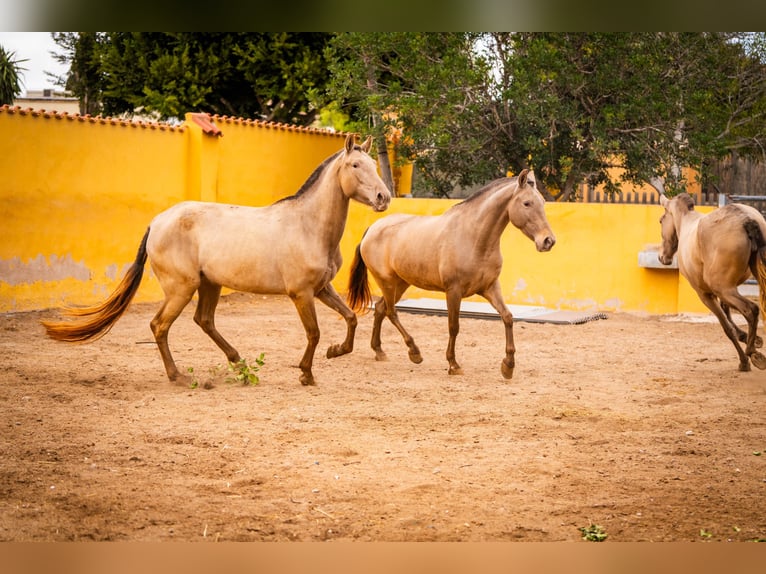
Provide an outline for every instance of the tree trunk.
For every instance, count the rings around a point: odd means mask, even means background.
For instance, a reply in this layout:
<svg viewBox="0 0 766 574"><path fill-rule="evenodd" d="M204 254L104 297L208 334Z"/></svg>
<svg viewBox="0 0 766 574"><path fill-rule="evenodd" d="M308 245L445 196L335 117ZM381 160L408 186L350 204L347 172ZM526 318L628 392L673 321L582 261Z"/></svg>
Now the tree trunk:
<svg viewBox="0 0 766 574"><path fill-rule="evenodd" d="M384 135L376 137L376 142L378 157L378 162L381 173L381 177L387 187L394 197L397 191L394 188L393 176L387 149L387 143ZM375 89L374 72L371 66L367 64L367 86L370 93L374 93ZM372 120L374 131L379 126L379 119L377 114L372 112Z"/></svg>

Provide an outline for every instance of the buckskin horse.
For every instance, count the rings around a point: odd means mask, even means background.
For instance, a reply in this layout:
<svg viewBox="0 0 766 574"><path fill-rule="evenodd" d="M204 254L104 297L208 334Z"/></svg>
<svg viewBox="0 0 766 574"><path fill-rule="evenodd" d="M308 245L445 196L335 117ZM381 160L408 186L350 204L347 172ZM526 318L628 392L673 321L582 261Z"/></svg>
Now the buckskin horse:
<svg viewBox="0 0 766 574"><path fill-rule="evenodd" d="M127 308L139 287L147 257L166 296L150 325L170 382L187 383L191 380L177 368L168 345L169 328L197 291L198 299L194 320L225 354L230 363L239 362L240 355L215 328L214 315L222 287L259 294L287 294L294 303L305 330L308 343L300 364L300 382L305 385L315 385L312 369L314 354L320 335L314 301L315 297L344 317L348 326L345 342L328 347L328 359L352 352L357 318L330 284L342 262L339 245L347 219L350 198L370 206L376 211L385 211L392 197L376 170L376 163L368 154L372 137L359 146L349 134L342 150L328 158L314 170L297 193L263 208L190 201L180 203L155 216L141 241L135 260L118 286L105 302L93 307L65 309L65 314L78 318L72 321L43 321L49 336L56 340L74 342L95 339L106 334Z"/></svg>
<svg viewBox="0 0 766 574"><path fill-rule="evenodd" d="M706 215L695 210L693 198L688 193L681 193L670 199L664 194L660 196L660 203L665 210L660 220L662 241L658 259L665 265L669 265L677 252L679 272L686 278L701 300L716 316L726 335L732 342L739 356L739 371L750 371L750 362L760 369L766 369L766 357L755 348L762 346L762 339L757 334L759 306L739 293L738 288L752 273L758 282L760 311L766 319L766 220L755 208L742 204L729 204ZM736 309L747 321L748 331L744 332L735 325L731 318L730 308ZM739 341L745 342L745 350L740 346Z"/></svg>
<svg viewBox="0 0 766 574"><path fill-rule="evenodd" d="M395 306L410 285L428 290L445 292L448 312L449 341L446 353L449 375L461 374L462 370L456 360L455 344L459 329L459 315L462 298L477 294L485 298L499 314L505 326L506 354L501 363L501 373L507 379L512 378L515 365L515 347L513 337L513 316L504 301L499 280L503 262L500 247L500 238L509 222L534 242L539 252L549 251L555 245L555 237L548 223L544 209L545 200L536 187L534 175L525 169L516 177L495 179L470 197L438 216L421 216L406 214L393 214L378 220L368 228L356 249L350 273L347 300L353 310L368 309L372 302L367 273L368 269L383 293L375 305L371 345L378 361L387 358L381 346L381 323L386 316L404 337L412 363L420 363L423 358L414 340L401 324Z"/></svg>

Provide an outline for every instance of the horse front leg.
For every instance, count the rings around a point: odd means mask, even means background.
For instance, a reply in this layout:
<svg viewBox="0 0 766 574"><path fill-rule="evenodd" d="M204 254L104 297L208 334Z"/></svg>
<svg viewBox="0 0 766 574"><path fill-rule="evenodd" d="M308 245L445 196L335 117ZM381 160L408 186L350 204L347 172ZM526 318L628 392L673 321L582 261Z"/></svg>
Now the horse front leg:
<svg viewBox="0 0 766 574"><path fill-rule="evenodd" d="M408 356L412 362L418 364L423 361L421 353L413 338L405 329L399 319L398 313L395 306L401 297L409 286L409 284L400 279L393 282L388 283L378 280L378 283L383 293L383 298L379 300L375 307L375 321L373 332L372 346L376 353L376 360L385 360L385 355L380 347L381 342L380 337L380 325L384 315L388 317L391 322L400 333L408 349Z"/></svg>
<svg viewBox="0 0 766 574"><path fill-rule="evenodd" d="M340 344L331 345L327 350L327 358L334 358L346 354L351 353L353 349L356 328L358 322L356 314L347 306L331 284L328 283L316 296L323 303L340 314L345 319L347 326L347 333L344 342Z"/></svg>
<svg viewBox="0 0 766 574"><path fill-rule="evenodd" d="M302 372L300 379L301 384L305 386L315 385L312 369L315 350L318 344L320 336L314 302L314 296L313 292L305 292L297 294L289 294L296 308L306 333L307 341L307 346L299 366Z"/></svg>
<svg viewBox="0 0 766 574"><path fill-rule="evenodd" d="M446 292L446 296L448 316L448 320L449 340L446 355L449 364L448 375L459 375L463 374L462 369L456 360L456 354L455 350L456 344L456 339L459 332L459 317L462 298L462 293L457 290L453 289Z"/></svg>
<svg viewBox="0 0 766 574"><path fill-rule="evenodd" d="M488 289L481 294L484 298L488 300L492 306L499 314L505 326L506 344L505 352L507 354L501 363L501 372L504 378L511 379L513 376L515 365L515 346L513 336L513 315L508 309L504 301L499 281L496 280Z"/></svg>
<svg viewBox="0 0 766 574"><path fill-rule="evenodd" d="M202 276L198 292L198 299L197 308L194 315L194 320L202 329L216 344L224 353L230 363L237 363L241 360L241 356L235 348L225 340L216 328L214 318L216 308L220 298L221 286L210 282L206 277Z"/></svg>

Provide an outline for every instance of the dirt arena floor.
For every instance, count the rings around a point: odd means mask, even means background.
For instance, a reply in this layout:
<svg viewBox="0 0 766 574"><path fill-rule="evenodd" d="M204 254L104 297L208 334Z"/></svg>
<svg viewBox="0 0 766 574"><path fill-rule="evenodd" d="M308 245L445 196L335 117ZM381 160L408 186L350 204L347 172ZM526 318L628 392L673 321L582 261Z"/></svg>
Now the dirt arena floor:
<svg viewBox="0 0 766 574"><path fill-rule="evenodd" d="M457 354L466 374L448 377L446 360L447 326L445 316L401 315L425 356L422 365L411 364L399 334L385 322L382 339L390 361L377 363L369 346L372 315L361 316L354 353L328 361L323 352L346 334L343 320L319 303L322 338L315 362L316 387L301 387L297 366L306 342L295 310L287 298L233 294L222 299L217 317L218 329L252 362L262 351L266 356L257 387L226 381L223 355L192 321L192 304L171 329L171 347L180 366L191 367L198 386L172 386L167 380L148 326L157 304L135 304L106 337L92 344L70 345L46 340L38 320L58 316L52 311L0 315L0 509L0 541L581 541L584 528L611 541L749 541L766 539L766 372L738 373L736 356L717 323L617 313L583 325L516 323L517 367L512 381L503 380L499 369L504 347L502 324L497 320L462 319Z"/></svg>

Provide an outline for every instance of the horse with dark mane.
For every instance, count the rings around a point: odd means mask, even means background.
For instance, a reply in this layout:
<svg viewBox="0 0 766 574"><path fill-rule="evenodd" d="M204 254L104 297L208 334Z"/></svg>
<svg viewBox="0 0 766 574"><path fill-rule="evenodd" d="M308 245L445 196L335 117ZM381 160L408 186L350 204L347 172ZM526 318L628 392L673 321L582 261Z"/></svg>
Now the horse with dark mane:
<svg viewBox="0 0 766 574"><path fill-rule="evenodd" d="M348 300L353 310L367 309L372 301L367 274L368 269L382 291L382 298L375 303L374 321L371 342L377 360L385 360L386 356L381 347L381 325L385 316L400 331L409 350L409 358L416 363L423 361L420 350L400 322L395 306L410 285L429 290L445 292L448 312L449 342L446 353L450 375L463 373L455 355L455 344L458 333L461 300L476 293L485 298L500 315L505 327L506 339L506 355L501 364L501 372L505 378L512 378L515 362L515 347L513 339L513 316L504 301L499 280L503 262L500 247L500 238L507 225L511 223L534 242L538 251L549 251L555 243L555 237L549 226L544 209L545 200L536 187L533 174L524 169L517 177L496 179L467 199L438 216L420 216L404 214L392 214L377 221L369 227L357 248L350 272Z"/></svg>
<svg viewBox="0 0 766 574"><path fill-rule="evenodd" d="M346 224L350 198L370 206L376 211L386 210L392 197L376 171L376 163L368 154L371 137L359 146L349 134L342 150L327 159L315 170L296 194L264 208L191 201L180 203L157 215L150 224L141 242L135 260L116 289L104 303L93 307L68 309L65 314L80 318L74 321L43 322L49 336L57 340L74 342L95 339L106 334L127 308L139 287L147 257L166 297L150 324L169 379L173 382L189 382L189 377L177 369L168 344L168 329L197 292L198 300L194 320L222 350L231 363L239 362L240 355L215 328L214 317L222 286L241 291L265 294L287 294L295 305L305 330L308 343L300 364L302 385L315 384L312 372L313 359L320 335L314 301L315 297L343 316L347 324L346 341L328 348L327 357L335 357L352 351L357 318L330 284L342 262L339 245Z"/></svg>

